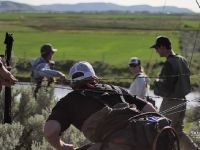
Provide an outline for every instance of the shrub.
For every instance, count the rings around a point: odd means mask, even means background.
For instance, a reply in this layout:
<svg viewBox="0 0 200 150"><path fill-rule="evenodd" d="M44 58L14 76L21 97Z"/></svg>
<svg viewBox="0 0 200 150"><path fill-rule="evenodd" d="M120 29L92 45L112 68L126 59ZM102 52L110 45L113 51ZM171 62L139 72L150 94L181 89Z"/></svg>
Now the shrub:
<svg viewBox="0 0 200 150"><path fill-rule="evenodd" d="M0 140L1 150L11 150L15 149L15 147L19 144L19 140L22 134L24 127L19 123L15 123L11 124L0 124L0 136L1 134Z"/></svg>

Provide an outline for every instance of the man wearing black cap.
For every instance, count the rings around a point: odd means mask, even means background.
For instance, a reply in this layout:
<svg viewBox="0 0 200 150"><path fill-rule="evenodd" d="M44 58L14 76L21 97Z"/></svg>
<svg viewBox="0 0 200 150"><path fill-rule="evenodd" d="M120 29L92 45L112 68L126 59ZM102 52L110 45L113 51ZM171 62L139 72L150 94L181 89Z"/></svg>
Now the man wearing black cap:
<svg viewBox="0 0 200 150"><path fill-rule="evenodd" d="M33 73L35 78L44 77L56 77L65 78L65 76L62 72L55 70L53 70L51 66L53 61L51 61L53 55L57 50L58 49L54 49L52 45L48 43L43 45L42 46L40 50L41 54L41 56L31 62Z"/></svg>
<svg viewBox="0 0 200 150"><path fill-rule="evenodd" d="M175 54L175 53L172 49L171 43L169 39L167 37L163 36L157 36L155 43L150 47L155 49L158 54L162 57L166 57L166 61L163 66L160 73L159 78L154 83L154 92L155 94L163 97L163 100L160 109L160 113L172 120L172 126L174 127L178 134L180 138L181 148L181 150L197 150L198 148L192 141L183 131L183 122L185 114L186 106L186 101L185 97L190 91L190 71L188 65L188 64L185 58L179 55ZM175 109L170 109L177 106L181 106L182 107L178 107Z"/></svg>
<svg viewBox="0 0 200 150"><path fill-rule="evenodd" d="M46 77L48 79L52 79L50 78L57 77L63 79L65 79L65 75L61 72L53 69L52 66L55 63L51 60L53 55L57 50L58 49L54 49L52 45L48 43L45 44L40 47L41 56L32 61L31 64L32 68L31 69L32 73L31 76L33 81L37 83L40 83L43 78Z"/></svg>

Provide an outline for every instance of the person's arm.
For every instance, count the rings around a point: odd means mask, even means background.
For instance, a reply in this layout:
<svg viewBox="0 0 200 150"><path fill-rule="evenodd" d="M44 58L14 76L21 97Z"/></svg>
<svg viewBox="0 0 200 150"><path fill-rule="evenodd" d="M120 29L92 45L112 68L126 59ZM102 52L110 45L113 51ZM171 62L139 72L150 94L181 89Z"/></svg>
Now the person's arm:
<svg viewBox="0 0 200 150"><path fill-rule="evenodd" d="M133 96L126 91L128 90L122 89L122 91L124 95L124 97L127 103L128 102L130 104L135 104L138 110L142 112L156 112L156 110L154 106L150 103L141 98L137 97L138 96Z"/></svg>
<svg viewBox="0 0 200 150"><path fill-rule="evenodd" d="M62 73L62 72L55 70L51 69L48 63L42 63L38 65L36 69L37 70L37 74L40 76L45 77L58 77L62 79L65 79L66 78L65 74Z"/></svg>
<svg viewBox="0 0 200 150"><path fill-rule="evenodd" d="M74 150L74 148L72 144L68 144L61 140L60 135L59 135L61 130L61 126L59 122L55 120L49 120L45 123L44 130L44 135L47 140L52 146L58 150Z"/></svg>
<svg viewBox="0 0 200 150"><path fill-rule="evenodd" d="M174 86L177 79L177 75L173 69L173 67L169 64L171 63L166 62L162 69L160 76L160 78L154 81L154 93L157 95L165 97L170 95L170 93L174 90Z"/></svg>
<svg viewBox="0 0 200 150"><path fill-rule="evenodd" d="M144 106L141 111L141 112L145 113L146 112L156 112L156 109L155 108L151 103L147 102L145 106L144 104Z"/></svg>
<svg viewBox="0 0 200 150"><path fill-rule="evenodd" d="M0 62L0 85L1 85L9 86L14 84L18 81L17 80L5 67L1 61Z"/></svg>
<svg viewBox="0 0 200 150"><path fill-rule="evenodd" d="M136 91L136 81L134 80L131 84L128 91L132 96L135 96L137 92Z"/></svg>

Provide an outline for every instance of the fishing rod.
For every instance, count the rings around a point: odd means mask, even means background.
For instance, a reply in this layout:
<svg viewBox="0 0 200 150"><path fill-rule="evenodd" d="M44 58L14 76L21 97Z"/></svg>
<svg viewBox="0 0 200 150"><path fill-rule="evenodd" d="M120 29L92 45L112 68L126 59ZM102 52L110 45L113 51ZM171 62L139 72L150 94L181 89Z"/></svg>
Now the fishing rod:
<svg viewBox="0 0 200 150"><path fill-rule="evenodd" d="M193 48L192 53L189 64L189 69L191 64L191 63L194 53L197 43L197 41L199 34L199 30L196 31L196 32L194 44ZM199 4L198 0L196 0L196 2L199 8L200 8L200 2ZM200 27L200 22L199 24L199 29Z"/></svg>

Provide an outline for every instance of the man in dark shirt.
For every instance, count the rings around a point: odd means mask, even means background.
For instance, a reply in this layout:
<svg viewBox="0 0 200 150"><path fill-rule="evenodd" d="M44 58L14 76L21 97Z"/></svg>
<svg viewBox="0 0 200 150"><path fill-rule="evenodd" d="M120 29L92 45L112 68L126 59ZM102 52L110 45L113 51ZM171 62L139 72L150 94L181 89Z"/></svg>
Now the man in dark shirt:
<svg viewBox="0 0 200 150"><path fill-rule="evenodd" d="M93 67L87 62L83 61L75 64L71 67L69 75L71 79L71 86L73 91L68 94L63 98L59 101L53 109L45 124L44 129L44 135L48 142L54 147L59 150L74 150L73 145L66 143L60 139L60 134L65 130L71 125L73 125L78 129L84 133L85 130L87 130L88 126L94 123L93 121L88 124L88 118L91 119L93 115L102 111L102 109L107 109L107 112L112 107L120 103L126 104L128 103L136 106L131 112L131 116L137 115L141 112L155 112L154 107L149 103L141 99L132 97L126 90L116 86L104 84L98 84L98 79L94 72ZM108 129L109 127L104 126L103 130L106 128ZM97 139L91 138L94 142ZM92 129L90 127L89 131L90 133ZM114 125L114 122L110 122L112 124ZM90 134L84 136L90 136L91 132ZM93 118L97 120L101 119ZM111 124L111 130L113 127ZM102 117L102 112L100 116ZM118 117L118 121L120 120Z"/></svg>
<svg viewBox="0 0 200 150"><path fill-rule="evenodd" d="M160 109L160 113L172 120L172 126L174 127L178 134L180 138L181 150L195 150L198 148L197 147L192 141L183 131L184 125L183 127L183 122L185 114L186 108L186 101L185 97L190 91L190 71L186 59L183 57L174 53L172 49L170 40L166 37L162 36L159 36L151 47L151 48L155 48L155 49L160 56L161 57L166 57L166 62L165 62L158 79L154 82L154 92L155 94L163 97L163 100ZM177 106L177 107L178 108L174 109L173 108Z"/></svg>

